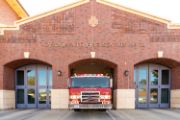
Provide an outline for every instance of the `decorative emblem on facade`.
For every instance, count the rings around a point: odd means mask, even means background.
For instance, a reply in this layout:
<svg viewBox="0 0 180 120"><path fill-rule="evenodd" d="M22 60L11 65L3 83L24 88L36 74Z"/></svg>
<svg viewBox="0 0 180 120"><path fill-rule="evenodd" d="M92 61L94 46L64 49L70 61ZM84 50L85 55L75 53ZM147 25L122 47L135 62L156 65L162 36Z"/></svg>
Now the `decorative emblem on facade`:
<svg viewBox="0 0 180 120"><path fill-rule="evenodd" d="M91 17L88 22L90 23L88 24L92 27L96 27L98 24L98 18L97 20L96 16L91 16Z"/></svg>

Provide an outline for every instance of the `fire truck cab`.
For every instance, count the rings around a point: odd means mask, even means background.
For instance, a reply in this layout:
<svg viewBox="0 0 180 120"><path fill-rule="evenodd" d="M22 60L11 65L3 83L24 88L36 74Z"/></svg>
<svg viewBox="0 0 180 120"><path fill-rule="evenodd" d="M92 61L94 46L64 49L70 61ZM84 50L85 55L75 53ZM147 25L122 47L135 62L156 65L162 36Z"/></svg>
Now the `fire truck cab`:
<svg viewBox="0 0 180 120"><path fill-rule="evenodd" d="M80 75L75 75L70 77L69 90L69 108L72 109L76 110L79 109L111 109L112 107L112 78L109 76L108 76L101 74L84 74Z"/></svg>

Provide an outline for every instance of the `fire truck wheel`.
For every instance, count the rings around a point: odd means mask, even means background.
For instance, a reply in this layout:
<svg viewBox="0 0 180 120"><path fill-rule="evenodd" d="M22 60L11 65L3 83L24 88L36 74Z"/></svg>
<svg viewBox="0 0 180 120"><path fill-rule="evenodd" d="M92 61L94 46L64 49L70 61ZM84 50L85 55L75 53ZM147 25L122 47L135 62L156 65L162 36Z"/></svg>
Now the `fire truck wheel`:
<svg viewBox="0 0 180 120"><path fill-rule="evenodd" d="M100 109L97 111L106 112L106 109Z"/></svg>
<svg viewBox="0 0 180 120"><path fill-rule="evenodd" d="M80 112L80 109L74 109L74 112Z"/></svg>

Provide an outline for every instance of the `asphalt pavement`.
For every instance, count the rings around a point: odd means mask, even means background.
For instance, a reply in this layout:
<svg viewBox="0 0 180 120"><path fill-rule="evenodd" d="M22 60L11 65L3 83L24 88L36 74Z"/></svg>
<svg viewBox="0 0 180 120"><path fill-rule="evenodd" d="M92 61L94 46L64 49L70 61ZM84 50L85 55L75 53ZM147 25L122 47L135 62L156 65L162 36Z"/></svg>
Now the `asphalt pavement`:
<svg viewBox="0 0 180 120"><path fill-rule="evenodd" d="M180 120L180 109L160 109L136 110L117 110L97 111L91 110L85 111L81 111L75 112L72 110L43 110L32 109L28 110L10 110L0 111L0 120Z"/></svg>

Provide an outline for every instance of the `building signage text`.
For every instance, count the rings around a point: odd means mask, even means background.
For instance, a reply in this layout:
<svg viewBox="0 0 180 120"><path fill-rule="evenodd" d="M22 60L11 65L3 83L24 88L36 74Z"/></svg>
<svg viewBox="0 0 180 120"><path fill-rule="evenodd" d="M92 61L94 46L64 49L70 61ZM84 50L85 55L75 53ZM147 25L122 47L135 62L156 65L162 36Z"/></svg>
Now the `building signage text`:
<svg viewBox="0 0 180 120"><path fill-rule="evenodd" d="M121 42L117 43L105 42L93 42L95 43L87 42L77 42L73 43L57 42L50 41L47 43L42 43L44 47L59 47L63 48L68 47L88 47L86 48L91 47L131 47L129 48L133 47L131 48L138 47L144 47L144 46L143 44L131 43Z"/></svg>

